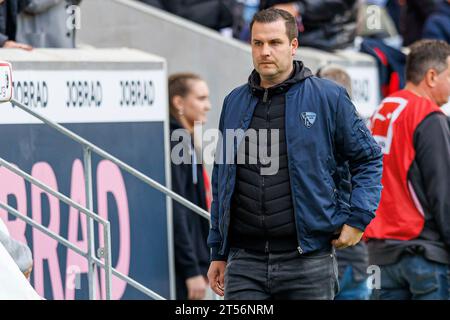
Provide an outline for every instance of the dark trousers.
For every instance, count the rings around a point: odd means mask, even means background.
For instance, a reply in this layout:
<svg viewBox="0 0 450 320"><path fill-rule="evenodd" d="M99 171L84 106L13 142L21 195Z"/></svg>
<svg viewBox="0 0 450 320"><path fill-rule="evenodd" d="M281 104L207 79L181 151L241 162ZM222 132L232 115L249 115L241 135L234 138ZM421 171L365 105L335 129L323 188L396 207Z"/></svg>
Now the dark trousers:
<svg viewBox="0 0 450 320"><path fill-rule="evenodd" d="M261 253L244 249L230 248L225 274L225 300L310 300L314 299L321 300L333 300L339 289L337 263L334 252L323 253L313 253L305 255L301 255L296 251L284 253Z"/></svg>
<svg viewBox="0 0 450 320"><path fill-rule="evenodd" d="M187 300L188 298L188 292L186 284L186 279L183 277L177 274L176 277L176 299L179 300Z"/></svg>

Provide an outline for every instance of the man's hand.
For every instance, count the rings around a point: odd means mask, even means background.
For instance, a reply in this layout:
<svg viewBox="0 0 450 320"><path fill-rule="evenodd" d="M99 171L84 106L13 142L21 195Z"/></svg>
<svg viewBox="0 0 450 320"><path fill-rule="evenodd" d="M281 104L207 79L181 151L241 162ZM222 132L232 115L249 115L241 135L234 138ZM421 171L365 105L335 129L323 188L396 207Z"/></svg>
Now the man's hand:
<svg viewBox="0 0 450 320"><path fill-rule="evenodd" d="M204 299L206 293L207 283L205 279L202 275L198 275L200 276L196 276L186 279L186 284L188 291L188 299L191 300L199 300Z"/></svg>
<svg viewBox="0 0 450 320"><path fill-rule="evenodd" d="M25 50L30 51L33 49L32 47L26 44L19 43L11 40L8 40L4 43L3 48L12 48L21 49Z"/></svg>
<svg viewBox="0 0 450 320"><path fill-rule="evenodd" d="M344 225L338 239L332 241L332 245L337 249L342 249L347 247L356 245L361 239L364 232L358 229L347 225Z"/></svg>
<svg viewBox="0 0 450 320"><path fill-rule="evenodd" d="M213 291L220 296L224 296L224 276L226 265L226 261L212 261L208 271L208 277L209 283Z"/></svg>
<svg viewBox="0 0 450 320"><path fill-rule="evenodd" d="M292 16L296 17L301 13L298 11L298 7L293 3L285 3L281 4L278 4L274 5L274 9L275 8L289 12Z"/></svg>

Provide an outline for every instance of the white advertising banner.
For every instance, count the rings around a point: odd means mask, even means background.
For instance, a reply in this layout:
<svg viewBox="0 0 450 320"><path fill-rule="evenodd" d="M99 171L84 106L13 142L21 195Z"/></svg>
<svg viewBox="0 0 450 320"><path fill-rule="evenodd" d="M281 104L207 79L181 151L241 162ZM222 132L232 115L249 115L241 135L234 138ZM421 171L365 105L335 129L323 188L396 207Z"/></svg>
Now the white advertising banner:
<svg viewBox="0 0 450 320"><path fill-rule="evenodd" d="M130 70L111 71L105 70L88 70L84 71L74 70L52 71L33 70L23 71L18 70L13 73L14 92L13 97L41 114L59 123L86 123L129 122L165 121L167 112L167 88L165 70L142 71ZM0 106L2 109L0 123L5 124L17 124L40 123L40 121L21 110L13 107L10 102Z"/></svg>
<svg viewBox="0 0 450 320"><path fill-rule="evenodd" d="M374 66L345 66L345 69L349 74L352 80L352 93L353 101L360 115L364 118L370 118L380 103L380 96L378 74L377 68Z"/></svg>

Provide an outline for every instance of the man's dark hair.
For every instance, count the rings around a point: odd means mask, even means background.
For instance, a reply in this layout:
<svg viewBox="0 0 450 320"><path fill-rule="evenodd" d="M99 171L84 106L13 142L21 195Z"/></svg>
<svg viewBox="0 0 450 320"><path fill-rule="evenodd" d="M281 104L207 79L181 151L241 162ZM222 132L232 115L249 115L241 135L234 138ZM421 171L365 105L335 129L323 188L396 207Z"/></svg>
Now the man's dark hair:
<svg viewBox="0 0 450 320"><path fill-rule="evenodd" d="M443 72L448 67L447 63L447 59L450 55L450 46L447 42L440 40L420 40L410 46L410 52L406 60L406 80L418 85L422 80L429 69L434 69L439 73Z"/></svg>
<svg viewBox="0 0 450 320"><path fill-rule="evenodd" d="M250 24L250 33L252 30L253 25L255 22L264 23L270 23L275 22L281 19L285 21L286 33L290 41L291 41L298 36L298 28L296 20L290 13L284 10L274 8L270 8L258 12L255 14Z"/></svg>

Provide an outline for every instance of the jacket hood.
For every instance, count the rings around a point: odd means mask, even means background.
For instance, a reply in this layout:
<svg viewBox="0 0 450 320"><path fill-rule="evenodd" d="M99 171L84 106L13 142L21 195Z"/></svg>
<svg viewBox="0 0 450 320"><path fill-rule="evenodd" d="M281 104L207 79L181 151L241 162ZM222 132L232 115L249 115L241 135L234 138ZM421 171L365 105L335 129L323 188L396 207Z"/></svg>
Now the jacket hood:
<svg viewBox="0 0 450 320"><path fill-rule="evenodd" d="M272 96L275 94L279 94L287 92L291 86L313 75L310 69L306 68L303 63L303 62L295 60L293 63L294 65L294 69L292 73L288 79L283 82L272 87L268 88L268 97ZM256 70L253 70L251 74L248 79L248 84L251 89L253 94L258 97L262 97L266 90L259 85L261 80L260 76Z"/></svg>

